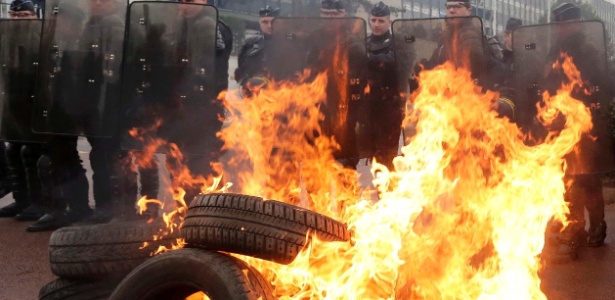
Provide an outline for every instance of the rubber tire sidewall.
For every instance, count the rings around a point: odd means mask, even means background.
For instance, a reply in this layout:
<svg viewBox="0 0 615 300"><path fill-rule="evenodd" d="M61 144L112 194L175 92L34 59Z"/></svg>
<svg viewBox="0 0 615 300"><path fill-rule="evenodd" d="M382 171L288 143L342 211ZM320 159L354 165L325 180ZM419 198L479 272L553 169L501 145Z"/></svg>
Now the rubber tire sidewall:
<svg viewBox="0 0 615 300"><path fill-rule="evenodd" d="M218 252L198 249L180 249L153 257L127 275L114 291L110 298L112 300L149 300L162 299L160 294L165 290L178 284L191 286L197 291L204 291L211 300L261 300L275 299L270 285L263 288L262 284L266 282L256 270L238 259ZM185 299L189 294L176 299Z"/></svg>

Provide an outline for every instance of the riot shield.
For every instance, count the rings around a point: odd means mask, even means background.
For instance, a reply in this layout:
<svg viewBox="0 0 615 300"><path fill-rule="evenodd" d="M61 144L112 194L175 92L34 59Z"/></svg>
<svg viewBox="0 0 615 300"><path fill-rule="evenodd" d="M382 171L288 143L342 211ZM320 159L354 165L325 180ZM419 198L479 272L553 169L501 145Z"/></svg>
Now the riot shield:
<svg viewBox="0 0 615 300"><path fill-rule="evenodd" d="M43 137L32 133L31 126L33 103L35 95L36 79L39 63L40 37L42 25L42 20L15 19L13 20L0 20L0 64L2 68L0 72L0 106L2 110L1 117L0 137L6 141L40 141Z"/></svg>
<svg viewBox="0 0 615 300"><path fill-rule="evenodd" d="M562 54L568 55L580 72L582 78L586 84L582 90L573 91L572 96L584 102L592 114L593 128L591 134L583 136L576 149L567 156L568 174L580 174L608 172L614 169L613 146L610 122L610 103L611 91L607 67L604 25L599 21L581 21L528 26L513 30L514 65L515 71L514 79L517 92L517 102L521 127L538 139L543 132L542 127L536 120L536 105L542 98L541 94L546 91L553 95L566 79L562 71L552 67L554 63L563 61Z"/></svg>
<svg viewBox="0 0 615 300"><path fill-rule="evenodd" d="M338 159L353 159L370 156L365 152L371 143L366 133L369 126L369 104L364 94L367 80L367 57L365 44L366 34L366 25L364 20L357 18L276 18L273 23L272 41L266 49L268 71L275 80L294 80L298 73L309 70L312 78L317 74L326 72L328 79L326 90L326 102L320 105L325 118L321 123L322 134L334 137L341 147L340 151L334 154Z"/></svg>
<svg viewBox="0 0 615 300"><path fill-rule="evenodd" d="M432 68L447 61L451 61L457 66L469 67L478 78L484 67L483 62L474 58L476 54L471 52L478 50L483 56L484 47L483 43L482 22L480 18L474 17L459 17L453 18L395 20L392 25L392 29L394 41L396 62L398 67L398 80L401 93L408 94L418 87L415 78L419 70Z"/></svg>
<svg viewBox="0 0 615 300"><path fill-rule="evenodd" d="M33 120L33 131L43 133L109 137L117 134L117 121L121 84L120 71L123 49L126 2L121 0L111 1L67 0L48 0L45 12L45 20L42 31L40 68Z"/></svg>
<svg viewBox="0 0 615 300"><path fill-rule="evenodd" d="M217 11L214 7L200 4L169 2L135 2L130 5L127 30L127 43L123 68L124 72L122 94L122 146L127 149L142 150L156 145L162 140L164 146L174 142L185 155L205 155L219 150L222 145L215 136L222 126L218 116L224 115L222 104L216 100L215 75L214 69L215 65ZM166 151L166 149L156 149L156 151Z"/></svg>

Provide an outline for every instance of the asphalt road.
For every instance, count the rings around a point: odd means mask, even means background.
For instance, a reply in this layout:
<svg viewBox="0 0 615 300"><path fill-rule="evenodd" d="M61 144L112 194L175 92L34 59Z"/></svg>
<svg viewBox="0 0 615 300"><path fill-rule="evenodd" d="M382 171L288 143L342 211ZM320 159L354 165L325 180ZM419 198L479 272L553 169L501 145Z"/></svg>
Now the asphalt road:
<svg viewBox="0 0 615 300"><path fill-rule="evenodd" d="M547 295L549 299L564 300L600 300L615 299L615 203L606 206L606 221L609 226L606 246L596 248L581 248L578 260L564 264L548 266L541 272L542 284L542 289ZM28 233L24 230L30 222L18 222L11 219L0 219L0 300L22 300L37 299L38 291L42 286L56 277L50 272L47 249L47 245L51 232L37 233ZM87 162L88 145L80 139L79 148L90 177L91 171ZM605 189L605 194L610 202L615 201L615 189ZM9 195L0 200L0 207L13 202Z"/></svg>

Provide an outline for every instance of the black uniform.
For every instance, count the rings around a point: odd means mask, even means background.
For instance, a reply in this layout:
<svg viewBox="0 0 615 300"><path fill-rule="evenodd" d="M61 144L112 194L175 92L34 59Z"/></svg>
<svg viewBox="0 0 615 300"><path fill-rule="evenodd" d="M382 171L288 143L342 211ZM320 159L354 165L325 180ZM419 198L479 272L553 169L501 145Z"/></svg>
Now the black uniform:
<svg viewBox="0 0 615 300"><path fill-rule="evenodd" d="M112 205L112 182L121 178L123 174L112 173L112 166L125 158L127 154L120 149L119 137L115 134L109 138L102 138L88 137L88 141L92 147L89 158L93 172L92 179L95 204L97 209L110 210ZM104 52L101 56L105 56L107 52L122 53L122 42L112 41L108 39L119 39L123 37L124 27L124 20L116 14L106 16L94 16L86 23L80 43L80 49L87 49L92 44L99 43ZM91 76L97 77L104 76L104 72L112 71L120 74L120 61L105 62L103 57L88 62L96 67ZM105 101L110 103L115 102L119 99L121 94L119 76L115 76L115 81L107 80L106 86L98 86L102 90L104 87ZM117 108L106 105L107 111L100 113L93 113L90 115L100 117L107 121L106 115ZM89 95L86 90L84 94L97 100L100 95L101 91L94 91ZM87 128L83 131L87 134L89 129L96 132L97 128ZM134 192L136 199L136 186L133 186ZM94 99L91 103L98 103ZM110 126L105 123L101 126ZM105 32L104 37L100 32ZM97 69L103 65L103 69Z"/></svg>
<svg viewBox="0 0 615 300"><path fill-rule="evenodd" d="M92 148L89 154L89 158L92 169L93 190L96 207L100 213L92 222L107 222L112 216L112 181L121 178L122 174L112 174L111 168L127 155L120 151L119 137L115 136L108 138L96 137L105 134L116 134L109 129L115 128L114 122L109 117L117 114L115 104L120 97L120 57L110 59L110 53L117 55L122 53L122 41L124 34L124 25L123 14L118 10L112 14L91 16L84 26L81 36L74 41L79 42L61 55L56 54L57 49L52 48L50 62L59 65L62 71L55 79L53 99L62 99L53 103L58 106L50 107L50 114L56 114L53 120L63 120L53 126L61 126L52 130L59 132L84 133ZM38 222L28 227L28 231L39 231L57 228L91 216L93 212L89 206L88 183L77 149L77 136L58 136L53 137L43 150L43 156L38 162L39 172L43 186L43 195L49 197L55 211L42 217ZM62 213L64 203L68 204L69 210Z"/></svg>
<svg viewBox="0 0 615 300"><path fill-rule="evenodd" d="M215 74L211 74L215 83L215 89L205 89L204 94L195 93L193 86L208 80L197 76L189 78L177 78L178 84L174 85L171 95L174 102L181 95L186 95L185 108L179 107L180 115L185 117L185 122L181 122L182 130L173 137L169 136L169 140L174 141L184 156L184 162L167 160L170 169L177 169L180 163L185 164L194 176L200 175L204 176L215 175L210 164L218 160L221 155L222 142L215 134L221 129L222 123L217 116L224 115L224 109L221 102L215 100L218 94L227 88L228 82L228 62L232 48L232 33L226 24L218 22L215 36L209 36L206 30L199 30L199 28L209 28L214 20L203 12L193 17L182 19L183 28L179 31L180 37L175 39L180 43L189 42L185 45L179 45L177 54L178 58L188 55L191 59L191 64L188 68L200 67L207 64L211 57L205 57L200 50L214 39L215 43ZM185 199L189 202L200 193L200 186L195 186L185 182L174 182L174 188L183 188L186 192ZM184 37L192 37L193 41L187 41ZM190 153L190 149L199 151L199 153ZM177 133L177 127L171 130Z"/></svg>
<svg viewBox="0 0 615 300"><path fill-rule="evenodd" d="M0 217L8 217L15 216L19 220L35 220L42 216L43 211L41 207L40 184L37 173L36 162L40 154L40 144L26 141L34 141L41 138L31 133L32 107L36 81L36 68L32 62L38 61L40 44L40 31L42 22L37 20L17 20L5 22L3 30L10 30L2 35L2 43L3 85L5 89L3 93L4 105L2 115L2 137L8 141L6 148L4 142L0 143L0 173L1 183L0 196L4 196L7 192L12 192L15 202L4 208L0 209ZM10 9L15 10L14 4L28 5L27 2L14 1Z"/></svg>
<svg viewBox="0 0 615 300"><path fill-rule="evenodd" d="M400 133L404 112L404 107L399 93L392 36L390 32L387 32L381 36L376 36L370 35L367 39L368 62L369 70L368 81L370 89L369 100L370 98L370 119L372 151L378 162L383 164L390 168L392 167L392 160L398 153Z"/></svg>
<svg viewBox="0 0 615 300"><path fill-rule="evenodd" d="M341 148L333 153L335 159L339 160L344 166L354 168L360 158L368 156L371 152L369 140L369 120L367 99L364 95L367 78L367 70L360 66L366 65L366 58L364 40L360 40L353 36L341 37L339 35L350 33L349 24L343 23L337 28L323 28L313 32L307 40L311 45L305 45L309 49L306 55L306 68L310 69L312 77L327 70L328 77L326 91L327 98L326 103L321 103L320 110L326 118L320 123L322 134L335 138ZM347 78L349 82L346 94L340 94L337 70L331 68L336 65L334 52L341 48L347 54L348 70ZM343 43L338 44L341 39ZM345 119L340 122L340 118Z"/></svg>
<svg viewBox="0 0 615 300"><path fill-rule="evenodd" d="M572 57L573 61L581 73L581 78L588 82L588 87L600 87L588 95L582 90L577 90L571 95L575 98L580 100L589 108L592 115L593 127L590 133L583 134L575 149L565 157L567 165L566 177L572 181L564 197L570 204L571 213L570 218L576 224L575 228L582 232L584 225L584 206L589 211L590 233L590 244L593 238L597 240L603 239L606 234L606 224L604 220L604 200L602 192L601 173L613 171L613 146L608 105L604 100L609 98L609 76L595 67L604 63L604 55L600 55L600 49L590 43L583 32L577 32L559 41L552 47L547 61L549 66L556 61L564 61L560 56L561 51ZM547 75L546 86L552 96L563 82L567 81L562 71L551 70Z"/></svg>
<svg viewBox="0 0 615 300"><path fill-rule="evenodd" d="M268 75L266 69L266 57L265 50L271 41L271 37L268 35L258 35L246 39L245 43L242 47L238 56L238 67L235 71L235 79L240 85L244 86L247 80L253 77L264 76Z"/></svg>

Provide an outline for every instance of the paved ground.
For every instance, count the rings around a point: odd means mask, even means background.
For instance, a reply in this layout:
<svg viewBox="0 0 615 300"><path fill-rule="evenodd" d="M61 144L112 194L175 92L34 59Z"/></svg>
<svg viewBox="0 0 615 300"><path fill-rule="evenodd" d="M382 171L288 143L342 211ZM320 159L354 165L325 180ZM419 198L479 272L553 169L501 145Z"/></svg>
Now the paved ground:
<svg viewBox="0 0 615 300"><path fill-rule="evenodd" d="M22 300L37 299L38 291L41 286L55 278L49 267L47 245L51 233L26 233L25 229L29 222L17 222L11 219L0 219L0 300ZM615 299L615 204L609 204L606 209L607 215L606 220L610 227L608 231L607 245L599 248L582 248L578 260L570 263L548 267L540 274L543 281L542 289L547 295L549 299L564 300L606 300ZM79 142L82 158L87 161L88 145L83 141ZM615 189L605 189L605 194L610 202L615 202ZM10 195L0 200L0 207L9 204L12 200ZM87 163L85 165L88 170L88 175L92 175Z"/></svg>

